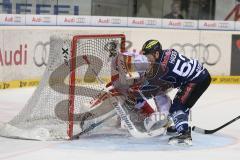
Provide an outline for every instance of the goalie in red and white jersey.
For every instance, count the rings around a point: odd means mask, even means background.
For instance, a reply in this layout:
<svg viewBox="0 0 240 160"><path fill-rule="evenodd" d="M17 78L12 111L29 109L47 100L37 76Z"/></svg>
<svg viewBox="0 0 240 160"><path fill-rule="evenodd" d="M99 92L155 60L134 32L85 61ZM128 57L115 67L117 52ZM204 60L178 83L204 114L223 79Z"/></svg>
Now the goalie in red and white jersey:
<svg viewBox="0 0 240 160"><path fill-rule="evenodd" d="M168 126L168 118L169 110L171 105L171 101L169 97L162 92L159 92L153 99L153 103L149 104L149 100L141 93L140 88L145 82L145 73L149 66L149 64L146 56L133 52L126 52L118 54L112 58L111 63L111 83L108 84L107 87L113 87L113 90L119 92L123 95L124 99L124 103L123 107L127 115L129 115L131 120L139 132L149 132Z"/></svg>

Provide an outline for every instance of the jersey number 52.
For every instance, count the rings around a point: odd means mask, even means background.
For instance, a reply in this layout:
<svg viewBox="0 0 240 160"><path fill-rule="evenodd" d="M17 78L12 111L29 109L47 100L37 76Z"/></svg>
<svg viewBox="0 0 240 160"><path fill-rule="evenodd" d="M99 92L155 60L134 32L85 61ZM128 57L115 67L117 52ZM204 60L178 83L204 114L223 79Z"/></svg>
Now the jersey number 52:
<svg viewBox="0 0 240 160"><path fill-rule="evenodd" d="M188 76L192 69L193 60L192 59L188 60L180 54L179 55L179 59L177 60L175 65L173 69L173 72L180 76L184 77Z"/></svg>

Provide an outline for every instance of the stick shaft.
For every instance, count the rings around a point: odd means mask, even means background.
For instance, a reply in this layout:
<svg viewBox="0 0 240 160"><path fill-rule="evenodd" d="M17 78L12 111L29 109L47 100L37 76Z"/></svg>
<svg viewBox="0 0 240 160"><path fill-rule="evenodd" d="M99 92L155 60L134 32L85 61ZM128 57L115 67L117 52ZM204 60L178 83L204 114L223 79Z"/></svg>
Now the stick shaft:
<svg viewBox="0 0 240 160"><path fill-rule="evenodd" d="M206 134L212 134L222 129L223 128L224 128L234 122L238 120L239 118L240 120L240 115L238 116L237 117L222 125L217 128L210 130L204 129L194 126L193 126L192 130L199 133Z"/></svg>

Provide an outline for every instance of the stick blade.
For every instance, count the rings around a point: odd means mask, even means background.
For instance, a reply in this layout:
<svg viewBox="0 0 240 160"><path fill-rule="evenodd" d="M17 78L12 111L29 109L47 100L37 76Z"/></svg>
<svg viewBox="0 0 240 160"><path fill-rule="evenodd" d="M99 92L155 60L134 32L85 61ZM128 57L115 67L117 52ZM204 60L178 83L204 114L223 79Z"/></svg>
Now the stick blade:
<svg viewBox="0 0 240 160"><path fill-rule="evenodd" d="M192 127L192 131L193 131L197 133L206 134L205 130L201 128L194 126Z"/></svg>

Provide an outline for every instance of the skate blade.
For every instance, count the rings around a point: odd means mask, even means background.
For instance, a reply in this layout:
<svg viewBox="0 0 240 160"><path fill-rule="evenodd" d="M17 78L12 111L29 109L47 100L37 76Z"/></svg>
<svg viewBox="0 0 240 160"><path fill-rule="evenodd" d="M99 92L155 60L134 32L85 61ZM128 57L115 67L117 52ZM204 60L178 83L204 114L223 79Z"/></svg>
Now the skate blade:
<svg viewBox="0 0 240 160"><path fill-rule="evenodd" d="M173 145L186 146L192 146L192 141L190 140L185 140L181 141L177 140L172 140L168 142L168 144Z"/></svg>

